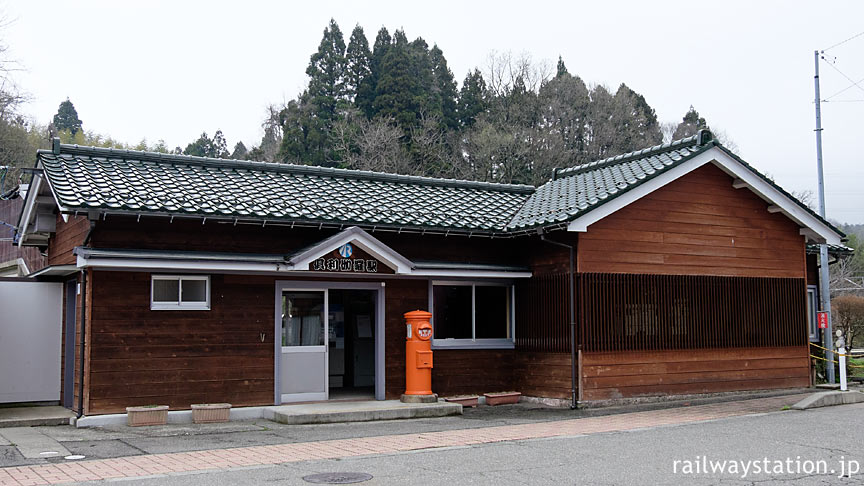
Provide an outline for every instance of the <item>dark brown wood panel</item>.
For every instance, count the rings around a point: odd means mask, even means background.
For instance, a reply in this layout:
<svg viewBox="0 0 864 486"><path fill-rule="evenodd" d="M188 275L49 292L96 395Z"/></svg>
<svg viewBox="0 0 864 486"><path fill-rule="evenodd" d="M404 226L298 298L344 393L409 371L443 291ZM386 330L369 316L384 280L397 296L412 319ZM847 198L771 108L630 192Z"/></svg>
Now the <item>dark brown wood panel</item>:
<svg viewBox="0 0 864 486"><path fill-rule="evenodd" d="M416 310L428 310L428 280L392 280L386 281L385 294L385 332L386 336L385 349L385 394L388 399L399 398L405 390L405 368L406 364L405 341L406 330L405 326L404 313ZM439 356L437 350L433 356L433 366L437 368ZM434 388L433 380L433 391L438 392Z"/></svg>
<svg viewBox="0 0 864 486"><path fill-rule="evenodd" d="M47 256L47 265L60 265L73 264L77 261L73 253L74 247L82 245L90 228L90 224L86 217L82 216L68 216L68 222L64 222L62 216L58 214L56 225L56 231L52 236L49 241Z"/></svg>
<svg viewBox="0 0 864 486"><path fill-rule="evenodd" d="M807 346L794 347L747 348L665 351L630 351L583 354L583 400L599 400L670 394L695 394L764 389L803 387L809 386L809 364Z"/></svg>
<svg viewBox="0 0 864 486"><path fill-rule="evenodd" d="M468 394L479 394L491 392L510 391L515 391L514 376L514 350L501 350L468 349L464 350L434 350L434 366L432 374L432 387L434 392L442 396L450 396Z"/></svg>
<svg viewBox="0 0 864 486"><path fill-rule="evenodd" d="M150 273L104 272L93 272L89 286L92 290L92 318L88 324L89 362L86 384L87 414L122 412L129 405L166 404L175 409L188 409L191 403L227 401L237 406L270 405L273 400L274 340L274 278L211 275L211 311L150 311Z"/></svg>
<svg viewBox="0 0 864 486"><path fill-rule="evenodd" d="M768 203L746 189L733 189L731 177L712 164L708 164L653 192L593 224L579 237L578 266L580 272L781 277L804 277L804 240L796 223L779 213L768 213Z"/></svg>

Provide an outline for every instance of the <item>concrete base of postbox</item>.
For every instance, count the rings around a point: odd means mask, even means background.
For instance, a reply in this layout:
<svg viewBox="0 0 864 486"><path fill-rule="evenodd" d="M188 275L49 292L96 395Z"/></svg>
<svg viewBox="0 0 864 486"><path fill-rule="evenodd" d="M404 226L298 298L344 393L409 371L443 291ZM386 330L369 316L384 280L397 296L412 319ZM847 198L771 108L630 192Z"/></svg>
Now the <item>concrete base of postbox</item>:
<svg viewBox="0 0 864 486"><path fill-rule="evenodd" d="M406 403L436 403L438 400L438 395L436 394L426 395L428 394L420 395L412 395L402 394L400 400L401 402Z"/></svg>

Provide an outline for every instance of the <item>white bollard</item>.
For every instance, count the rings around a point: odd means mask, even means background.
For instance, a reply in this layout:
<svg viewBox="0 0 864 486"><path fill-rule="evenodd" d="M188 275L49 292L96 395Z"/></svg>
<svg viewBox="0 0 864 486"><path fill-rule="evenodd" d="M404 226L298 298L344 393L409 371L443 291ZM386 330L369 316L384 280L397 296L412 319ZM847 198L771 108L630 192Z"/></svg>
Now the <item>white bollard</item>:
<svg viewBox="0 0 864 486"><path fill-rule="evenodd" d="M838 360L840 371L840 391L847 391L846 368L846 357L847 351L842 329L838 329L836 332L837 340L835 344L839 360Z"/></svg>
<svg viewBox="0 0 864 486"><path fill-rule="evenodd" d="M845 348L839 348L843 354L839 355L840 389L842 391L848 391L847 385L846 368L846 363Z"/></svg>

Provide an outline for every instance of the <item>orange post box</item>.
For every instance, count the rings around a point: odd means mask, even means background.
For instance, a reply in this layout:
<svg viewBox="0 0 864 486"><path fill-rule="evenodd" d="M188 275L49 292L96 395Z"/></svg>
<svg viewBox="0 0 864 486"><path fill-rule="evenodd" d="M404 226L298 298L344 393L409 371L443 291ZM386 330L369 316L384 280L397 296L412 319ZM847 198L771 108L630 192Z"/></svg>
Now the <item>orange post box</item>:
<svg viewBox="0 0 864 486"><path fill-rule="evenodd" d="M433 366L431 346L433 331L430 321L432 314L426 311L416 310L404 314L406 321L406 389L402 401L416 401L421 402L434 401L438 398L431 391L431 371Z"/></svg>

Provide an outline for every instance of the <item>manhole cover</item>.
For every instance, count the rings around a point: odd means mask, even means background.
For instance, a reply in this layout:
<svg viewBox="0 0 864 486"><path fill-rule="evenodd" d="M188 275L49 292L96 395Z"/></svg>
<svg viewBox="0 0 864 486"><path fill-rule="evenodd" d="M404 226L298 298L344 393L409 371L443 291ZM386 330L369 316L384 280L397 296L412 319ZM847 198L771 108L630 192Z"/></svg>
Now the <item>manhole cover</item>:
<svg viewBox="0 0 864 486"><path fill-rule="evenodd" d="M307 482L318 484L349 484L367 481L374 477L370 474L365 473L343 472L339 472L335 473L323 473L304 476L302 479Z"/></svg>

